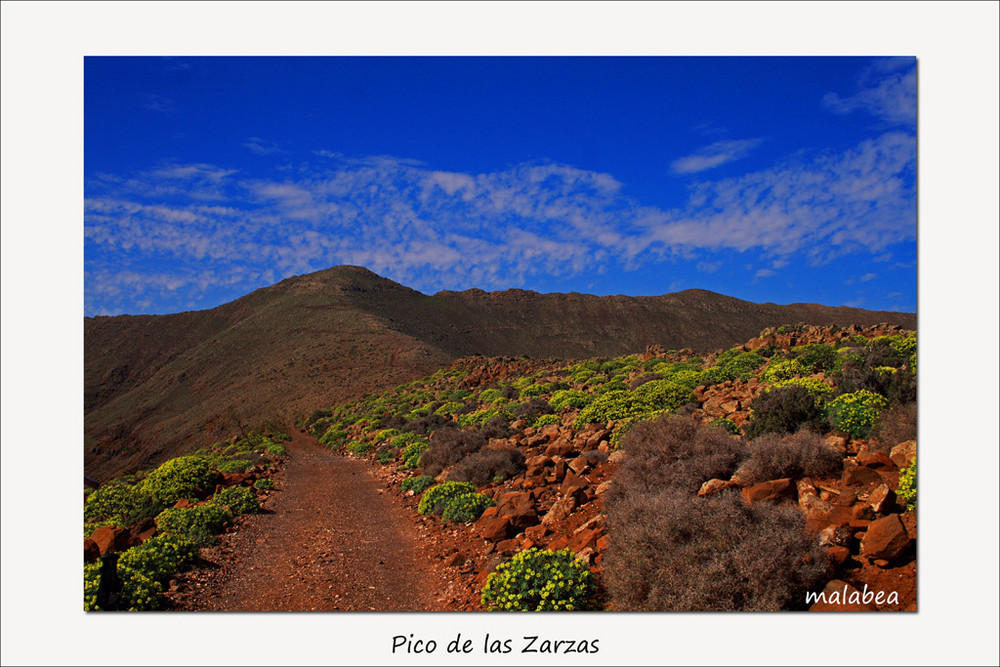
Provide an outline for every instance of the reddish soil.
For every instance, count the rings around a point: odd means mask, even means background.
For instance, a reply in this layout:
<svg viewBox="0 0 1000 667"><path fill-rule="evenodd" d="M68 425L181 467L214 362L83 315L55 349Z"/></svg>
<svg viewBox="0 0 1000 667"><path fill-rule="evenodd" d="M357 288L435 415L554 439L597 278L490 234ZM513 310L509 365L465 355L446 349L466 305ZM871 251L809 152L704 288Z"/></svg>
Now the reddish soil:
<svg viewBox="0 0 1000 667"><path fill-rule="evenodd" d="M222 536L220 545L202 551L203 565L179 577L168 596L176 609L230 611L418 611L446 608L452 601L444 574L426 551L437 550L437 540L421 543L425 539L401 498L388 492L372 477L368 464L331 453L305 434L296 433L287 445L289 455L282 471L274 476L276 489L265 501L263 514L241 518L234 530Z"/></svg>

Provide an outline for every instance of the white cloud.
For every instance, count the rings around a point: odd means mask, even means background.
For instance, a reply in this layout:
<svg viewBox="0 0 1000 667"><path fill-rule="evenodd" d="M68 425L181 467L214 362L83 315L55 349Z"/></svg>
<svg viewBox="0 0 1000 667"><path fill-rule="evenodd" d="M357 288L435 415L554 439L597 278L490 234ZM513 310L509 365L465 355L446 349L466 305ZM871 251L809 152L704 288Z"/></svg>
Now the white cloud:
<svg viewBox="0 0 1000 667"><path fill-rule="evenodd" d="M758 138L742 140L722 140L704 147L692 154L675 160L671 164L671 170L676 174L689 174L708 170L745 157L764 140Z"/></svg>
<svg viewBox="0 0 1000 667"><path fill-rule="evenodd" d="M257 137L251 137L242 145L246 148L257 155L269 155L284 152L275 142L270 141Z"/></svg>
<svg viewBox="0 0 1000 667"><path fill-rule="evenodd" d="M863 282L867 282L877 277L877 274L869 272L863 275L859 278L859 281Z"/></svg>
<svg viewBox="0 0 1000 667"><path fill-rule="evenodd" d="M623 194L623 185L610 175L558 164L522 164L502 171L475 174L434 170L415 161L385 157L350 159L331 154L273 178L247 178L235 170L206 164L166 164L141 174L96 176L87 183L85 238L88 267L102 266L87 279L88 312L108 312L128 302L140 283L161 295L188 290L185 297L218 287L278 279L343 263L358 264L423 291L471 287L502 289L521 284L532 275L574 276L642 266L674 258L699 261L696 271L717 271L719 262L696 257L719 250L760 251L768 265L756 277L772 276L794 260L819 264L850 252L884 253L891 244L915 239L915 139L904 133L889 133L839 153L800 154L769 169L738 177L692 183L688 202L671 209L642 205ZM166 283L144 264L169 259L179 283ZM194 279L208 268L216 277Z"/></svg>
<svg viewBox="0 0 1000 667"><path fill-rule="evenodd" d="M914 125L916 121L917 107L917 77L916 60L912 58L887 58L877 61L860 73L857 84L857 91L852 95L843 98L835 92L828 92L823 99L823 105L832 112L840 114L848 114L860 109L865 111L878 118L894 124Z"/></svg>

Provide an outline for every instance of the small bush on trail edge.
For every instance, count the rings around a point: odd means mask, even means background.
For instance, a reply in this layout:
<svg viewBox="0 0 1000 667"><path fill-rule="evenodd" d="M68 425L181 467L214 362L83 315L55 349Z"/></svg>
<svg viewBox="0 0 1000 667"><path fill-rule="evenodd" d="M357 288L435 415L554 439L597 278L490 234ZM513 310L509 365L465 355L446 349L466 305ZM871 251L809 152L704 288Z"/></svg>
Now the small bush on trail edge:
<svg viewBox="0 0 1000 667"><path fill-rule="evenodd" d="M263 478L255 481L254 484L254 488L262 490L270 490L274 488L274 484L272 480L268 478Z"/></svg>
<svg viewBox="0 0 1000 667"><path fill-rule="evenodd" d="M497 566L496 571L489 575L482 590L481 603L493 610L522 611L564 611L597 609L597 591L593 576L582 561L576 558L570 550L555 551L530 548L517 554L510 560Z"/></svg>
<svg viewBox="0 0 1000 667"><path fill-rule="evenodd" d="M418 505L418 512L423 515L437 514L444 510L450 501L459 495L476 492L476 487L472 484L464 482L447 481L430 488L423 493Z"/></svg>
<svg viewBox="0 0 1000 667"><path fill-rule="evenodd" d="M735 473L744 485L788 477L795 478L806 476L819 477L839 472L843 465L843 455L831 447L824 445L820 436L807 430L790 435L769 433L752 440L747 447L749 455Z"/></svg>
<svg viewBox="0 0 1000 667"><path fill-rule="evenodd" d="M422 475L406 478L401 485L401 489L404 493L413 490L415 494L419 494L434 484L434 478L428 475Z"/></svg>
<svg viewBox="0 0 1000 667"><path fill-rule="evenodd" d="M467 456L481 450L487 443L487 439L481 431L473 431L454 429L436 430L430 439L430 448L424 452L420 460L420 465L424 474L436 476L446 468L456 464Z"/></svg>
<svg viewBox="0 0 1000 667"><path fill-rule="evenodd" d="M448 480L470 482L479 487L493 481L499 481L513 477L525 470L525 457L519 448L511 447L505 447L496 449L484 449L468 456L456 464L448 476Z"/></svg>
<svg viewBox="0 0 1000 667"><path fill-rule="evenodd" d="M172 534L199 546L210 544L214 540L213 536L222 531L226 523L233 518L232 512L224 506L212 504L183 508L167 508L156 517L157 530L165 534Z"/></svg>
<svg viewBox="0 0 1000 667"><path fill-rule="evenodd" d="M159 594L163 591L163 584L182 568L193 560L197 552L196 546L190 542L172 535L158 535L137 546L129 549L120 556L117 566L118 574L124 586L123 595L119 608L131 611L152 610L161 607L162 599ZM96 586L100 565L85 567L85 609L96 610ZM88 575L93 580L88 582ZM93 590L92 597L88 595Z"/></svg>
<svg viewBox="0 0 1000 667"><path fill-rule="evenodd" d="M233 513L237 515L256 513L259 511L259 503L255 494L250 489L236 486L231 486L221 490L211 498L211 504L228 506Z"/></svg>
<svg viewBox="0 0 1000 667"><path fill-rule="evenodd" d="M864 438L868 436L882 413L888 406L888 402L885 397L867 390L862 390L855 392L841 395L831 401L827 407L827 413L830 423L834 428L847 434L854 438Z"/></svg>
<svg viewBox="0 0 1000 667"><path fill-rule="evenodd" d="M422 454L429 448L429 443L423 439L409 443L401 452L402 466L405 470L415 468L419 465Z"/></svg>
<svg viewBox="0 0 1000 667"><path fill-rule="evenodd" d="M478 519L486 508L495 506L496 502L491 498L481 493L466 493L454 497L445 508L442 515L443 520L453 523L470 523Z"/></svg>
<svg viewBox="0 0 1000 667"><path fill-rule="evenodd" d="M748 438L755 438L766 433L784 433L793 432L804 426L818 430L824 422L824 414L812 393L805 387L798 385L789 385L778 388L773 388L763 392L752 402L749 422L745 427L745 432Z"/></svg>

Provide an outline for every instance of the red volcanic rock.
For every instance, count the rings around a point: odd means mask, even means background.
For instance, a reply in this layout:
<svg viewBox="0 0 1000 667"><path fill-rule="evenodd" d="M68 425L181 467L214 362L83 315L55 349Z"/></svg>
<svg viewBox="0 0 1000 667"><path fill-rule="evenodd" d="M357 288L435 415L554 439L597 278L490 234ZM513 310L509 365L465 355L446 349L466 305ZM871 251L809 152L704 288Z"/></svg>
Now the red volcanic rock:
<svg viewBox="0 0 1000 667"><path fill-rule="evenodd" d="M907 531L898 514L892 514L871 523L867 530L861 543L861 555L871 559L882 559L891 561L901 556L906 551L910 544L910 539Z"/></svg>
<svg viewBox="0 0 1000 667"><path fill-rule="evenodd" d="M96 545L101 555L113 552L120 552L128 549L131 545L130 533L128 529L111 526L103 526L94 530L90 538Z"/></svg>
<svg viewBox="0 0 1000 667"><path fill-rule="evenodd" d="M90 538L84 538L84 558L85 562L93 562L99 559L101 555L100 549L94 540Z"/></svg>
<svg viewBox="0 0 1000 667"><path fill-rule="evenodd" d="M777 480L773 480L759 483L743 489L742 494L746 501L751 504L758 502L777 502L784 498L796 500L796 486L789 477Z"/></svg>
<svg viewBox="0 0 1000 667"><path fill-rule="evenodd" d="M917 445L916 440L910 440L894 446L890 452L890 458L896 465L901 470L909 467L916 455L916 451Z"/></svg>

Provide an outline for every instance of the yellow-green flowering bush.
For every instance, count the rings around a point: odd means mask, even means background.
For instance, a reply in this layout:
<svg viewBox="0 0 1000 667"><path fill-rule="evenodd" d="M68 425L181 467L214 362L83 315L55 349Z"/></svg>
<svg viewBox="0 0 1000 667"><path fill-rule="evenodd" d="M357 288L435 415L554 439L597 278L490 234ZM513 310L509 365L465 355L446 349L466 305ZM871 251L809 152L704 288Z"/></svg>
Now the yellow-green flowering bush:
<svg viewBox="0 0 1000 667"><path fill-rule="evenodd" d="M815 399L817 405L821 405L826 396L834 390L831 386L816 378L789 378L791 379L782 380L774 383L768 390L785 388L791 386L797 386L805 388Z"/></svg>
<svg viewBox="0 0 1000 667"><path fill-rule="evenodd" d="M429 448L429 442L425 439L421 439L410 443L401 451L402 467L406 469L416 468L419 464L421 455Z"/></svg>
<svg viewBox="0 0 1000 667"><path fill-rule="evenodd" d="M132 611L158 609L162 601L159 595L163 590L163 583L167 581L178 571L193 560L197 552L196 546L190 542L172 535L158 535L137 546L125 551L118 560L118 574L124 586L123 595L123 608Z"/></svg>
<svg viewBox="0 0 1000 667"><path fill-rule="evenodd" d="M160 513L156 518L157 528L161 533L174 535L200 545L209 543L214 535L222 531L226 523L233 518L232 511L221 505L207 504L207 505L184 508L169 508Z"/></svg>
<svg viewBox="0 0 1000 667"><path fill-rule="evenodd" d="M269 478L264 478L254 481L254 488L262 490L270 490L274 488L274 482Z"/></svg>
<svg viewBox="0 0 1000 667"><path fill-rule="evenodd" d="M211 498L210 504L220 506L227 506L235 515L257 513L260 509L258 500L255 493L248 488L235 486L231 486L221 490Z"/></svg>
<svg viewBox="0 0 1000 667"><path fill-rule="evenodd" d="M803 375L808 373L807 369L796 359L772 359L768 366L762 374L761 379L767 383L773 383L792 378L798 375Z"/></svg>
<svg viewBox="0 0 1000 667"><path fill-rule="evenodd" d="M457 496L476 492L476 488L473 484L465 482L446 481L425 491L418 504L418 512L423 515L439 513Z"/></svg>
<svg viewBox="0 0 1000 667"><path fill-rule="evenodd" d="M366 440L357 440L350 442L347 446L347 450L348 452L357 456L364 456L371 452L373 448L373 444Z"/></svg>
<svg viewBox="0 0 1000 667"><path fill-rule="evenodd" d="M449 501L442 514L442 519L452 523L470 523L478 519L486 508L495 506L496 502L491 498L483 494L472 492L474 493L466 493L456 496Z"/></svg>
<svg viewBox="0 0 1000 667"><path fill-rule="evenodd" d="M218 474L205 456L188 455L175 458L167 461L151 472L141 484L139 490L150 496L155 503L165 507L173 504L182 499L192 497L200 490L211 489L218 479Z"/></svg>
<svg viewBox="0 0 1000 667"><path fill-rule="evenodd" d="M878 419L882 411L888 408L888 401L885 397L867 390L862 390L839 396L828 403L827 408L828 419L833 427L849 435L853 438L863 438L868 436Z"/></svg>
<svg viewBox="0 0 1000 667"><path fill-rule="evenodd" d="M482 590L481 603L493 610L526 611L567 611L593 609L596 605L596 587L593 576L584 563L569 550L555 551L532 548L518 553L510 560L497 566L496 571L489 575Z"/></svg>
<svg viewBox="0 0 1000 667"><path fill-rule="evenodd" d="M559 416L554 414L547 414L539 416L532 425L536 428L541 428L550 425L559 424L561 420Z"/></svg>
<svg viewBox="0 0 1000 667"><path fill-rule="evenodd" d="M401 491L406 492L413 490L415 494L419 494L434 484L434 478L429 475L422 475L406 478L401 485Z"/></svg>
<svg viewBox="0 0 1000 667"><path fill-rule="evenodd" d="M916 507L917 487L917 468L916 459L915 457L910 466L903 471L899 477L899 487L897 491L898 497L906 502L907 509L913 509Z"/></svg>
<svg viewBox="0 0 1000 667"><path fill-rule="evenodd" d="M127 526L130 518L147 505L151 504L151 500L148 495L135 487L119 484L105 484L88 495L84 507L84 517L87 522L101 521L120 526Z"/></svg>
<svg viewBox="0 0 1000 667"><path fill-rule="evenodd" d="M84 568L84 611L97 611L99 608L97 602L97 596L100 580L100 562L94 563L85 563Z"/></svg>
<svg viewBox="0 0 1000 667"><path fill-rule="evenodd" d="M554 409L559 411L568 406L574 408L584 408L594 399L594 395L582 391L569 389L563 389L555 392L549 402Z"/></svg>

